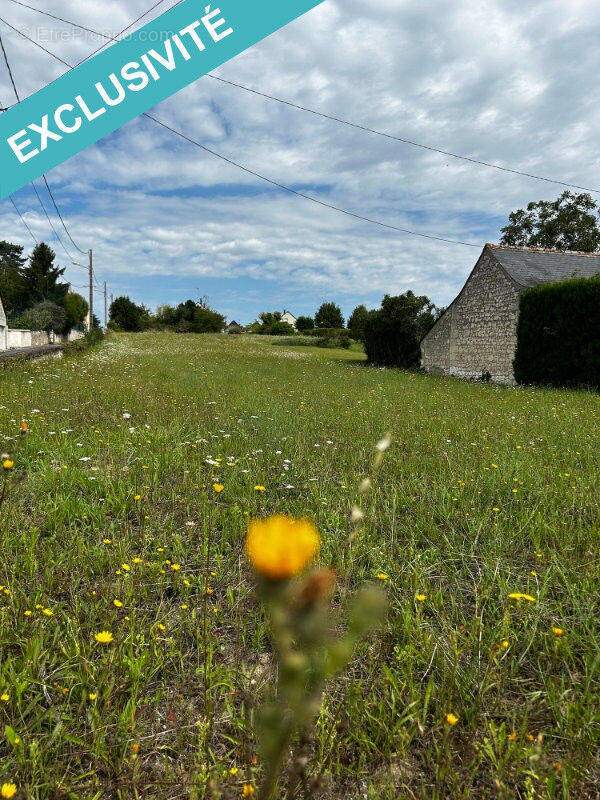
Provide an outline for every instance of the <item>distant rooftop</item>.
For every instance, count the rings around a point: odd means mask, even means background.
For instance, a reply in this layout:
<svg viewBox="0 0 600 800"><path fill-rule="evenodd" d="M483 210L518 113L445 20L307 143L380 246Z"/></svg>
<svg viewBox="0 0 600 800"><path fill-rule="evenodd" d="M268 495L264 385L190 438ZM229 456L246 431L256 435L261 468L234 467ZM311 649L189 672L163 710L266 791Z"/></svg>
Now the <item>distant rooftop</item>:
<svg viewBox="0 0 600 800"><path fill-rule="evenodd" d="M492 250L494 256L511 278L522 288L528 288L544 283L557 282L570 278L588 278L600 274L600 253L586 253L574 251L560 251L537 248L513 247L500 245L489 244L485 246Z"/></svg>

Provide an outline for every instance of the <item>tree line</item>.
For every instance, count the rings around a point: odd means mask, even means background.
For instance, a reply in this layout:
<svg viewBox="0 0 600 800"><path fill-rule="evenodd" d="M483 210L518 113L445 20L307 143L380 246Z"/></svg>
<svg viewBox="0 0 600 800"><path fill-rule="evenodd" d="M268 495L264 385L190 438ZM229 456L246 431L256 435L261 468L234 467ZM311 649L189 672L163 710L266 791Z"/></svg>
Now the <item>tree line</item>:
<svg viewBox="0 0 600 800"><path fill-rule="evenodd" d="M66 270L55 265L56 254L45 242L38 243L27 259L23 247L6 241L0 241L0 295L8 321L9 327L51 332L64 335L74 328L81 328L89 311L88 303L81 295L71 291L70 284L61 280Z"/></svg>

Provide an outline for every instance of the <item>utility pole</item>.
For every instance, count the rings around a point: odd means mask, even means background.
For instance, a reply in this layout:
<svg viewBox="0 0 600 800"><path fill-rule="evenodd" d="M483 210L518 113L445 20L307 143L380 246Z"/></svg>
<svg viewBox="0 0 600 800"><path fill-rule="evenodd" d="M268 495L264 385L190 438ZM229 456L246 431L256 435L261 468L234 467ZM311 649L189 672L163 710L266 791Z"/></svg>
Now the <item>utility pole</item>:
<svg viewBox="0 0 600 800"><path fill-rule="evenodd" d="M94 291L93 282L93 253L91 248L88 252L89 260L89 322L88 331L91 331L93 326L93 295Z"/></svg>
<svg viewBox="0 0 600 800"><path fill-rule="evenodd" d="M104 282L104 326L105 332L107 329L107 284L108 283Z"/></svg>

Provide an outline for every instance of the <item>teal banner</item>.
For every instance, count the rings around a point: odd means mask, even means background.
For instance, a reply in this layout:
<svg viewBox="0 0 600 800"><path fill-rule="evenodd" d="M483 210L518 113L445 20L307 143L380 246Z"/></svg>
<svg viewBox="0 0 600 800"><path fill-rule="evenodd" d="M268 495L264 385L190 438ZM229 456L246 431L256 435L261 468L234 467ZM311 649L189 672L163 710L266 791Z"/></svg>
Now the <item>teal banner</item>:
<svg viewBox="0 0 600 800"><path fill-rule="evenodd" d="M58 79L22 102L0 115L0 198L4 198L114 131L136 117L320 4L325 0L260 0L255 4L242 0L225 0L222 6L201 4L194 0L185 0L136 32Z"/></svg>

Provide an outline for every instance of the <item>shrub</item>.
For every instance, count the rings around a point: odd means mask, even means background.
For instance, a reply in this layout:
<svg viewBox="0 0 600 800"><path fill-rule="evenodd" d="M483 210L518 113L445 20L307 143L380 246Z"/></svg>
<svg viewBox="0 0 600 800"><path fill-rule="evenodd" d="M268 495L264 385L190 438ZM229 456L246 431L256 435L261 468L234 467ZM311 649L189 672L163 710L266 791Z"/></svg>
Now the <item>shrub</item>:
<svg viewBox="0 0 600 800"><path fill-rule="evenodd" d="M571 279L558 283L541 285L526 291L521 295L515 358L513 364L517 383L565 387L586 386L600 389L600 276L588 279Z"/></svg>
<svg viewBox="0 0 600 800"><path fill-rule="evenodd" d="M359 305L353 311L348 321L348 329L352 338L358 341L362 341L364 337L364 331L366 322L369 316L369 312L364 305Z"/></svg>
<svg viewBox="0 0 600 800"><path fill-rule="evenodd" d="M17 326L28 330L39 331L54 332L60 334L64 332L67 324L67 316L64 308L50 301L43 301L23 313L17 320Z"/></svg>
<svg viewBox="0 0 600 800"><path fill-rule="evenodd" d="M389 367L414 368L420 365L420 340L431 328L435 321L435 307L426 296L417 297L410 290L402 295L395 297L385 296L380 310L369 313L364 326L364 343L368 360L371 364Z"/></svg>

